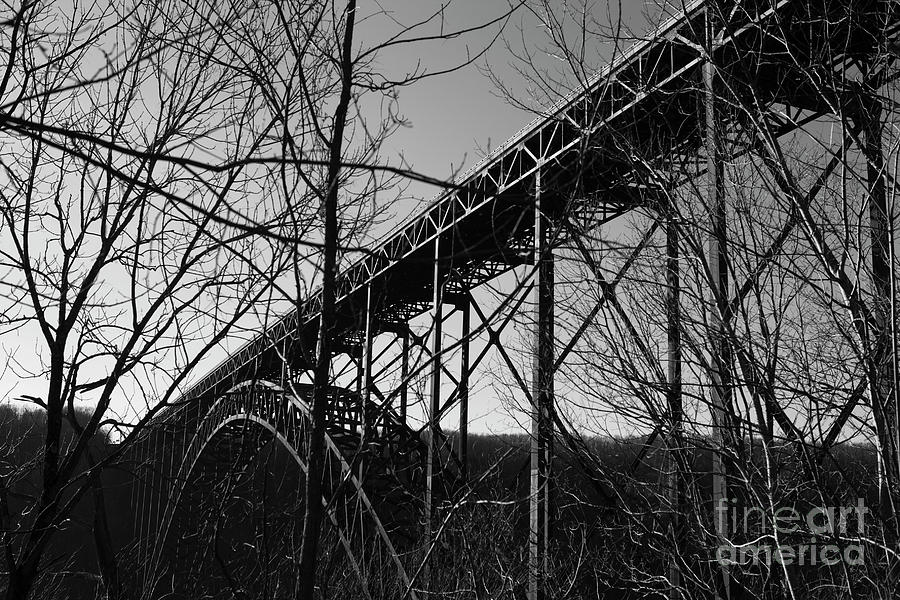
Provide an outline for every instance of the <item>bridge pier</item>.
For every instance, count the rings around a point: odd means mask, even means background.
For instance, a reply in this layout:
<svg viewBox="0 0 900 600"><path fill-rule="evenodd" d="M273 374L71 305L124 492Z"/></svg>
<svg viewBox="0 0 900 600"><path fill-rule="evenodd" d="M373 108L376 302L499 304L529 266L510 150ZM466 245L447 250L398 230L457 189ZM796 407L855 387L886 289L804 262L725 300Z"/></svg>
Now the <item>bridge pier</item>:
<svg viewBox="0 0 900 600"><path fill-rule="evenodd" d="M460 373L458 389L459 407L459 426L457 438L457 454L460 465L460 479L465 482L468 478L468 416L469 394L470 344L470 324L471 308L468 299L461 299L457 306L461 313L461 326Z"/></svg>
<svg viewBox="0 0 900 600"><path fill-rule="evenodd" d="M681 471L682 463L679 459L683 446L682 350L681 343L681 330L679 248L678 216L672 204L668 201L665 208L666 232L666 270L667 358L667 400L670 424L667 461L668 495L672 517L669 534L675 549L669 565L669 597L673 600L681 599L681 574L677 553L684 543L684 530L685 486Z"/></svg>
<svg viewBox="0 0 900 600"><path fill-rule="evenodd" d="M719 546L728 546L730 542L728 472L726 455L736 441L732 439L729 409L731 405L729 381L730 355L727 337L727 324L724 319L728 309L727 216L724 188L724 167L721 155L720 112L718 101L717 69L709 58L703 62L704 102L704 139L707 162L707 198L711 229L708 245L708 262L711 297L709 311L712 351L710 380L710 403L712 434L712 492L714 528ZM713 2L708 2L705 16L706 38L708 57L714 57L717 46L717 9ZM732 582L729 567L723 564L717 598L730 599Z"/></svg>
<svg viewBox="0 0 900 600"><path fill-rule="evenodd" d="M375 425L366 422L366 408L369 404L373 382L372 375L373 309L372 287L370 283L366 287L366 303L364 311L363 344L361 356L362 366L361 392L360 397L362 404L360 411L360 429L361 439L365 443L366 436L371 432L367 429ZM360 471L362 476L362 461L360 461Z"/></svg>
<svg viewBox="0 0 900 600"><path fill-rule="evenodd" d="M547 597L546 583L551 526L550 487L553 424L552 419L554 387L554 262L549 241L549 223L542 204L540 175L539 171L535 177L534 228L534 257L536 282L532 292L535 315L535 344L533 358L531 424L529 519L529 570L527 595L529 600L542 600Z"/></svg>
<svg viewBox="0 0 900 600"><path fill-rule="evenodd" d="M897 396L898 380L895 324L897 315L894 300L896 293L893 275L894 248L893 243L893 215L888 200L883 143L882 120L883 107L875 89L865 89L857 118L858 124L863 134L862 144L867 164L867 183L868 191L873 310L875 329L872 341L875 367L874 380L870 392L877 434L880 446L879 461L881 466L879 493L882 516L891 526L895 535L900 535L900 526L893 516L896 486L900 480L900 409Z"/></svg>
<svg viewBox="0 0 900 600"><path fill-rule="evenodd" d="M400 404L400 415L401 419L405 424L407 417L408 395L409 364L410 334L408 330L402 331L401 364L401 373L399 398Z"/></svg>

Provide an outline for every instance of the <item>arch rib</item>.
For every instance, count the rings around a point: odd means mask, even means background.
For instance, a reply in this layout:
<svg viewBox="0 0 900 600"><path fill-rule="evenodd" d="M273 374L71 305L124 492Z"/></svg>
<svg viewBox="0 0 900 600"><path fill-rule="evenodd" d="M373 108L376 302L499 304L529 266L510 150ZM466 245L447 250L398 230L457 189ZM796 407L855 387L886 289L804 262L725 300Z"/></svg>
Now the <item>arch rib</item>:
<svg viewBox="0 0 900 600"><path fill-rule="evenodd" d="M202 417L186 450L166 503L147 576L154 579L145 586L145 595L152 597L166 539L185 485L206 448L223 430L236 423L251 422L269 431L288 452L299 467L307 474L308 466L303 457L304 442L308 434L310 407L295 390L289 391L269 381L258 380L241 382L216 399ZM371 598L366 579L357 556L353 549L352 540L343 527L352 521L342 524L339 515L341 508L334 500L342 494L348 484L354 492L357 506L362 509L359 520L353 519L352 523L360 523L366 515L372 523L378 538L390 556L397 570L400 581L412 600L418 599L399 555L360 480L332 436L326 431L326 477L336 471L335 483L323 499L323 505L338 535L367 598Z"/></svg>

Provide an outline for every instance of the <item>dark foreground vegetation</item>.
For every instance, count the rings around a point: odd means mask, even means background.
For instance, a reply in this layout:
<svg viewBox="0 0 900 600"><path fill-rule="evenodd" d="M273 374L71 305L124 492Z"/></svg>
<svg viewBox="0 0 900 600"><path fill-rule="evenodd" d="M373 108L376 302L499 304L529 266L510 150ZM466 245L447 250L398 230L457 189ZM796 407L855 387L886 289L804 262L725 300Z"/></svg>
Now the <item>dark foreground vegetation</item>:
<svg viewBox="0 0 900 600"><path fill-rule="evenodd" d="M684 547L672 548L673 509L666 505L665 451L643 438L616 439L589 437L574 454L560 438L555 459L551 588L570 598L663 597L669 560L677 555L687 574L714 580L704 533L712 526L703 521L715 513L707 500L711 483L710 453L700 450L685 453L695 480L687 482L683 518L695 519ZM211 448L200 472L183 499L173 529L178 532L166 545L170 597L294 597L295 558L302 529L302 474L279 445L267 439L243 454L236 448ZM431 582L440 589L457 589L463 598L523 597L526 578L530 439L525 435L472 435L468 482L461 481L449 459L438 511L441 531L431 557ZM140 505L129 465L123 464L104 470L93 495L77 500L71 517L56 534L53 553L47 556L37 590L42 598L106 598L101 575L104 538L110 543L124 579L137 581L145 560L134 524ZM793 507L802 518L817 507L878 506L877 490L866 485L875 470L875 453L871 447L847 445L834 449L819 473L819 488L795 486L791 477L782 475L769 498L743 496L734 500L742 523L733 541L751 543L762 535L768 542L765 520L780 508ZM20 510L39 489L42 415L38 412L19 412L5 406L0 411L2 447L4 530L9 537L27 529L34 516ZM878 570L877 563L781 565L762 556L742 569L739 583L748 590L760 589L771 569L788 569L793 585L824 590L818 597L839 597L844 591L828 588L832 569ZM335 532L327 530L321 558L330 566L319 575L319 588L325 597L352 597L357 584L342 557ZM379 507L400 551L408 553L413 564L422 552L415 523L421 506L411 499L406 506ZM846 533L811 531L805 522L779 544L796 548L806 545L837 545L842 551L861 538L877 535L878 515L872 515L864 532L852 520ZM765 464L760 450L757 468L785 474L796 468L793 450L769 451L769 459L783 455L783 464ZM90 447L96 458L117 449L105 436L97 436ZM390 559L384 556L383 572L390 579ZM68 444L73 433L69 429L63 438ZM858 597L869 597L861 585ZM808 564L814 552L806 549Z"/></svg>

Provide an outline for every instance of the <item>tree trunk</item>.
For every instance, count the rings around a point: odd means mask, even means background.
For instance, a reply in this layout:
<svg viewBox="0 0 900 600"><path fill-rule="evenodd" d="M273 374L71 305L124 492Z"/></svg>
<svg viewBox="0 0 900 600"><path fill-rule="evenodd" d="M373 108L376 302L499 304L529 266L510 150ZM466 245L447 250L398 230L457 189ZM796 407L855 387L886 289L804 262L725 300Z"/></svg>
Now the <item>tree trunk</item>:
<svg viewBox="0 0 900 600"><path fill-rule="evenodd" d="M316 573L316 557L322 518L322 485L325 447L324 438L326 425L327 393L335 309L335 287L338 241L337 207L344 132L351 98L352 76L353 63L351 57L356 4L356 0L348 0L346 12L346 22L342 46L341 69L342 82L340 99L335 111L334 126L329 152L328 187L324 196L325 230L322 284L322 300L314 377L312 424L305 495L304 527L301 540L299 597L304 600L311 600L314 596Z"/></svg>

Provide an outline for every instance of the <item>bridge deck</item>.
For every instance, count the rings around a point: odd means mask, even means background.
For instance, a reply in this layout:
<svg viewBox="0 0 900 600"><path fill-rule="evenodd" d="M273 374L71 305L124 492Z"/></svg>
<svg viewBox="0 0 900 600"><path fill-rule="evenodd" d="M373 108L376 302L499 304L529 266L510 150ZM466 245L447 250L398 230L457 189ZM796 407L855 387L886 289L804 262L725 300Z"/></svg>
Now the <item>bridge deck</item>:
<svg viewBox="0 0 900 600"><path fill-rule="evenodd" d="M669 20L647 39L627 51L585 85L583 91L564 98L469 171L455 188L446 191L339 276L337 310L342 330L358 332L368 286L372 289L376 329L386 330L430 309L436 242L439 261L455 273L446 285L449 293L471 289L516 266L530 262L534 174L541 169L542 201L573 223L597 224L636 206L653 202L653 187L627 158L630 150L639 147L642 156L657 156L675 165L688 178L702 173L702 70L705 41L705 0L694 0L679 17ZM761 102L793 109L772 112L773 127L780 136L831 110L821 95L795 76L798 68L809 68L826 76L846 68L852 70L873 44L867 28L891 23L894 33L898 15L873 14L887 5L876 0L852 3L856 16L872 13L872 24L843 23L840 17L847 1L819 2L757 0L741 3L743 12L732 11L732 20L721 29L713 60L734 81L744 81ZM226 388L267 364L273 371L281 368L273 348L286 348L294 362L301 363L315 345L320 296L314 293L299 311L292 312L233 354L189 390L186 399ZM824 10L835 15L826 34L821 24Z"/></svg>

